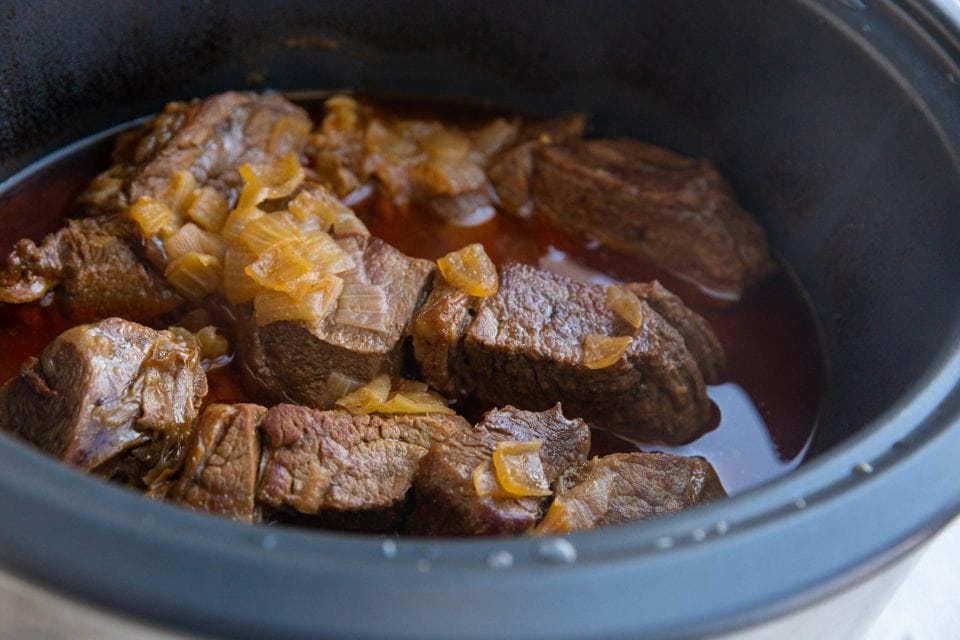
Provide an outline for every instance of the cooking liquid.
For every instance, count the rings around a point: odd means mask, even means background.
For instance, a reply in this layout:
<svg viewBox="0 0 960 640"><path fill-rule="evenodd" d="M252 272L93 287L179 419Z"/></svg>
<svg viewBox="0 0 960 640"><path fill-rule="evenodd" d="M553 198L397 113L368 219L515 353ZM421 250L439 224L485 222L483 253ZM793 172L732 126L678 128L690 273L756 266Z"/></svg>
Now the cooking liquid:
<svg viewBox="0 0 960 640"><path fill-rule="evenodd" d="M473 242L481 242L495 263L523 262L575 278L602 283L659 280L711 323L728 357L724 382L707 390L714 404L715 429L691 444L680 447L633 443L594 429L592 455L643 449L704 456L714 465L728 493L735 493L779 477L799 464L813 434L821 408L824 382L822 356L813 316L800 290L783 271L751 291L735 305L706 295L696 287L635 256L616 253L583 238L575 238L540 223L535 216L522 220L501 212L477 227L450 226L416 207L398 207L376 192L353 207L372 233L408 255L433 260ZM60 226L63 216L70 215L75 198L98 172L109 166L112 137L109 132L84 140L31 166L0 187L0 249L6 254L18 238L28 237L37 241ZM0 380L14 377L24 361L40 352L55 336L72 325L55 304L0 305ZM245 389L236 363L209 372L209 402L258 401L257 397ZM404 117L442 115L470 125L490 112L409 102L401 105ZM319 100L304 101L319 122Z"/></svg>

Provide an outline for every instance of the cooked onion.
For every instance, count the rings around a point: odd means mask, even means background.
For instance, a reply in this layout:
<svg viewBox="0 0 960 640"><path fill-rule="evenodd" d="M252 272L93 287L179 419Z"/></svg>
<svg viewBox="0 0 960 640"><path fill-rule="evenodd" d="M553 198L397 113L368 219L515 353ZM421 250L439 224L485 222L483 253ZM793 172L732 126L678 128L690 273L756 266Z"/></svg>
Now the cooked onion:
<svg viewBox="0 0 960 640"><path fill-rule="evenodd" d="M416 164L410 171L410 178L416 186L432 195L457 195L482 188L486 183L486 177L482 168L468 160L451 160L435 158Z"/></svg>
<svg viewBox="0 0 960 640"><path fill-rule="evenodd" d="M421 147L429 156L436 159L454 162L466 159L471 146L468 138L459 132L441 127L437 127L419 142Z"/></svg>
<svg viewBox="0 0 960 640"><path fill-rule="evenodd" d="M268 150L271 155L275 155L287 151L309 135L310 126L308 122L300 118L293 118L289 116L281 116L274 124L271 130L268 142Z"/></svg>
<svg viewBox="0 0 960 640"><path fill-rule="evenodd" d="M241 234L248 223L267 214L255 206L247 208L237 208L230 212L220 233L228 243L239 243Z"/></svg>
<svg viewBox="0 0 960 640"><path fill-rule="evenodd" d="M194 252L213 255L222 260L226 251L226 244L219 235L205 231L192 222L188 222L178 230L163 241L164 250L170 260L174 260L188 253Z"/></svg>
<svg viewBox="0 0 960 640"><path fill-rule="evenodd" d="M334 318L337 323L349 326L380 332L385 332L387 328L388 307L385 292L381 286L370 284L349 283L345 285L338 301L338 306Z"/></svg>
<svg viewBox="0 0 960 640"><path fill-rule="evenodd" d="M257 257L240 246L231 246L227 249L224 259L224 290L227 300L232 304L239 304L253 300L256 295L262 288L244 271Z"/></svg>
<svg viewBox="0 0 960 640"><path fill-rule="evenodd" d="M297 154L291 153L274 162L257 165L245 164L240 167L239 172L245 183L236 209L244 209L258 205L266 200L285 197L292 194L305 178L305 172Z"/></svg>
<svg viewBox="0 0 960 640"><path fill-rule="evenodd" d="M195 333L200 349L201 358L207 363L207 369L225 364L229 354L229 343L226 337L220 333L216 327L211 325L202 328Z"/></svg>
<svg viewBox="0 0 960 640"><path fill-rule="evenodd" d="M451 415L455 413L447 404L445 399L439 394L431 391L423 391L421 392L394 392L387 400L378 407L377 412L385 414L444 414Z"/></svg>
<svg viewBox="0 0 960 640"><path fill-rule="evenodd" d="M589 369L601 369L611 366L620 360L632 343L633 338L629 336L621 337L612 337L595 334L590 334L583 339L583 365Z"/></svg>
<svg viewBox="0 0 960 640"><path fill-rule="evenodd" d="M158 234L160 230L172 222L174 217L172 212L168 206L162 202L148 196L141 196L126 210L126 216L135 222L144 238L150 238Z"/></svg>
<svg viewBox="0 0 960 640"><path fill-rule="evenodd" d="M606 288L605 301L606 306L636 329L642 325L643 319L643 310L641 301L634 293L623 287L618 285L611 285Z"/></svg>
<svg viewBox="0 0 960 640"><path fill-rule="evenodd" d="M267 289L284 292L296 298L301 296L317 284L320 275L312 269L311 263L302 257L296 250L297 239L292 239L275 245L260 253L256 260L247 266L244 271L257 284Z"/></svg>
<svg viewBox="0 0 960 640"><path fill-rule="evenodd" d="M365 385L340 398L335 404L356 415L374 413L388 398L391 388L391 382L389 374L381 374Z"/></svg>
<svg viewBox="0 0 960 640"><path fill-rule="evenodd" d="M381 374L366 385L348 394L335 403L354 414L369 414L373 413L390 414L454 414L453 410L448 407L445 399L437 393L429 391L425 386L412 386L410 381L400 379L391 393L391 380L389 374Z"/></svg>
<svg viewBox="0 0 960 640"><path fill-rule="evenodd" d="M337 274L355 268L355 261L333 239L330 235L322 231L317 231L302 234L295 246L296 250L311 266L313 270L326 273Z"/></svg>
<svg viewBox="0 0 960 640"><path fill-rule="evenodd" d="M166 191L161 199L174 213L179 214L185 213L186 208L193 199L196 186L196 182L194 177L190 171L180 170L173 175Z"/></svg>
<svg viewBox="0 0 960 640"><path fill-rule="evenodd" d="M496 267L487 255L481 244L475 243L440 258L437 262L440 271L444 278L453 286L461 289L470 295L480 297L486 297L494 294L498 289L498 278Z"/></svg>
<svg viewBox="0 0 960 640"><path fill-rule="evenodd" d="M566 502L561 496L557 496L554 500L541 522L537 526L534 533L540 535L563 534L569 533L572 529L569 510Z"/></svg>
<svg viewBox="0 0 960 640"><path fill-rule="evenodd" d="M255 321L259 327L278 321L296 321L319 322L329 313L342 287L342 280L335 276L326 276L320 280L314 289L297 298L280 291L265 290L257 294L254 299Z"/></svg>
<svg viewBox="0 0 960 640"><path fill-rule="evenodd" d="M164 273L167 280L178 292L190 299L199 299L218 290L223 279L223 267L221 261L212 255L195 252L190 252L171 262Z"/></svg>
<svg viewBox="0 0 960 640"><path fill-rule="evenodd" d="M260 216L248 222L243 228L239 236L240 243L254 253L258 255L280 243L289 241L299 236L300 232L292 215L287 212L278 212Z"/></svg>
<svg viewBox="0 0 960 640"><path fill-rule="evenodd" d="M498 483L508 493L516 497L535 496L546 496L551 494L539 453L542 445L541 439L531 441L500 441L492 456L492 461Z"/></svg>
<svg viewBox="0 0 960 640"><path fill-rule="evenodd" d="M222 229L228 214L228 204L225 198L217 191L210 187L204 187L195 192L193 199L187 208L186 213L188 217L205 230L212 232L218 232Z"/></svg>

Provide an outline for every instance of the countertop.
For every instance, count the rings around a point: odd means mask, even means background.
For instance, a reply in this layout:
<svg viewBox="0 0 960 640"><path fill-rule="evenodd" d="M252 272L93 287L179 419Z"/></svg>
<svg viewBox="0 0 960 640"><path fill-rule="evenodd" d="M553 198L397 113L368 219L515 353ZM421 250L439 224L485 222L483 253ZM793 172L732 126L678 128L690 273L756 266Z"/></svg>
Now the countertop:
<svg viewBox="0 0 960 640"><path fill-rule="evenodd" d="M955 640L960 637L960 517L932 541L902 585L898 589L887 607L865 635L864 640Z"/></svg>

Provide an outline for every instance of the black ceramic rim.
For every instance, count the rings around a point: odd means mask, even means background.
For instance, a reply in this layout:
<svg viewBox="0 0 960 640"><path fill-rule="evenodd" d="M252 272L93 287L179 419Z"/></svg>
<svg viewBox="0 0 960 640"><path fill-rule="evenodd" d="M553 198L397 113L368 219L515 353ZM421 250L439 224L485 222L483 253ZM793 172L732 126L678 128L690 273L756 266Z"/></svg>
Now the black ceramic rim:
<svg viewBox="0 0 960 640"><path fill-rule="evenodd" d="M163 505L71 470L5 437L0 437L0 490L5 508L0 536L0 564L24 577L89 602L175 628L240 637L440 637L516 637L686 637L735 629L801 608L859 582L915 548L960 510L960 489L954 480L960 433L960 322L958 318L937 362L891 409L846 441L781 480L724 501L659 520L568 537L566 541L522 539L450 541L364 537L240 525ZM957 10L944 2L889 4L900 26L920 33L937 65L960 79L960 72L950 58L958 54ZM911 64L910 52L880 51L860 29L856 0L845 0L848 11L808 1L808 7L866 51L894 76ZM927 92L922 78L899 78L956 158L960 145L960 125L947 115L956 107L942 92Z"/></svg>

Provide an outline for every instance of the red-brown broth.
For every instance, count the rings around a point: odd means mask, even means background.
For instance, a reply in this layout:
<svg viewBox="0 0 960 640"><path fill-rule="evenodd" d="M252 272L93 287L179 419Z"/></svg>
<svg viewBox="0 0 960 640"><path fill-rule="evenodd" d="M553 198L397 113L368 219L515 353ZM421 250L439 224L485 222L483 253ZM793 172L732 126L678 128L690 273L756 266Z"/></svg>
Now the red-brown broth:
<svg viewBox="0 0 960 640"><path fill-rule="evenodd" d="M822 358L816 327L802 292L783 271L733 304L707 296L692 285L635 256L623 255L552 229L535 219L523 220L501 213L476 227L453 227L414 207L397 207L377 193L354 207L374 234L409 255L432 260L472 242L481 242L495 262L519 261L595 282L659 280L711 323L727 353L725 382L709 388L718 428L684 447L640 446L646 450L669 450L704 456L714 464L728 492L737 492L780 476L799 464L815 428L822 401L824 384ZM5 253L19 237L38 239L61 224L62 217L70 214L73 201L93 176L109 164L110 138L98 136L66 153L27 170L0 194L0 247ZM0 380L10 379L25 360L38 352L70 324L55 304L13 306L0 304ZM257 397L246 390L236 364L209 372L210 391L208 401L257 401ZM593 454L634 450L639 446L594 430ZM478 111L442 107L443 117L466 123L476 122ZM403 103L403 116L437 115L434 105ZM317 114L315 101L305 105Z"/></svg>

